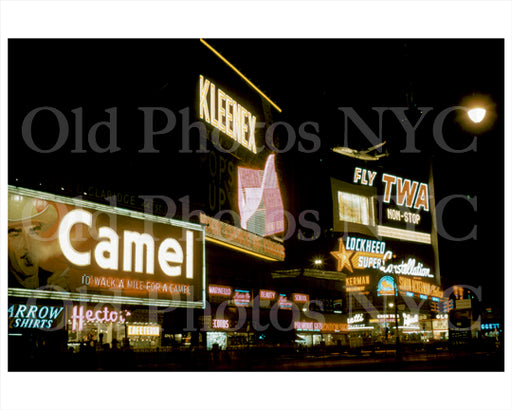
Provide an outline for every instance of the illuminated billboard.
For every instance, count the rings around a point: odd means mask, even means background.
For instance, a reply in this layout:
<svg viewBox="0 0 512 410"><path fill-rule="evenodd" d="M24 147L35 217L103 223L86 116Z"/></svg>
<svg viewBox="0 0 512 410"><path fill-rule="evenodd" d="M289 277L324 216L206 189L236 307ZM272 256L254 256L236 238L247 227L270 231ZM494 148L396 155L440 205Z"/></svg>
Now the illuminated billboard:
<svg viewBox="0 0 512 410"><path fill-rule="evenodd" d="M237 142L253 153L257 155L256 140L256 116L254 115L212 81L200 74L199 99L199 115L201 119L228 137Z"/></svg>
<svg viewBox="0 0 512 410"><path fill-rule="evenodd" d="M354 230L360 232L366 232L370 231L381 236L426 243L430 243L432 198L426 175L415 176L405 175L392 171L373 170L357 166L355 162L350 161L341 168L343 179L331 178L331 185L333 204L333 222L334 230L339 231Z"/></svg>
<svg viewBox="0 0 512 410"><path fill-rule="evenodd" d="M63 313L65 307L61 306L41 305L31 304L10 304L7 312L9 315L9 329L55 329L61 327L62 325L64 315Z"/></svg>
<svg viewBox="0 0 512 410"><path fill-rule="evenodd" d="M393 277L389 276L385 276L381 277L377 285L377 295L380 296L390 296L395 295L396 287Z"/></svg>
<svg viewBox="0 0 512 410"><path fill-rule="evenodd" d="M205 275L204 266L204 230L202 226L96 204L81 200L62 197L20 188L9 187L8 209L9 281L9 296L40 297L55 299L186 307L203 307Z"/></svg>
<svg viewBox="0 0 512 410"><path fill-rule="evenodd" d="M232 249L269 261L283 261L285 257L285 252L284 245L275 241L260 236L203 214L200 214L200 222L205 225L206 240L213 243Z"/></svg>
<svg viewBox="0 0 512 410"><path fill-rule="evenodd" d="M240 216L241 227L261 236L266 236L283 232L285 228L284 223L284 209L275 166L275 154L270 154L267 159L264 170L253 169L242 167L238 167L238 204Z"/></svg>
<svg viewBox="0 0 512 410"><path fill-rule="evenodd" d="M364 271L373 271L384 274L395 274L422 278L430 282L436 282L437 280L433 264L434 258L432 247L425 244L411 243L403 241L388 240L384 241L357 235L346 235L345 238L339 237L334 249L330 252L336 262L336 270L355 274Z"/></svg>

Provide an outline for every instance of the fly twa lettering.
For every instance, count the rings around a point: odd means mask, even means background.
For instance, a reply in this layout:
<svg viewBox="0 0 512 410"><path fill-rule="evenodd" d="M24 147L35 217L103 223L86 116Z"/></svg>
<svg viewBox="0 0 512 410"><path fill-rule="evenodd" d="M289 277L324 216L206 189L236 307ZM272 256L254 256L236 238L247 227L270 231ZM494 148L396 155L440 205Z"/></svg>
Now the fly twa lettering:
<svg viewBox="0 0 512 410"><path fill-rule="evenodd" d="M186 230L186 245L185 254L178 240L171 238L165 238L155 250L155 240L151 235L127 230L123 231L122 238L123 245L120 247L120 237L112 228L104 226L97 227L98 242L93 250L81 251L73 248L71 230L76 224L83 224L92 229L93 216L90 212L83 210L73 210L64 216L59 226L59 243L64 256L73 264L79 266L87 266L91 265L92 253L99 267L110 270L118 270L120 262L119 252L122 252L122 271L151 274L155 274L155 259L162 272L167 276L176 277L182 275L182 266L185 262L186 279L193 279L193 251L194 237L192 231ZM144 259L146 263L144 268Z"/></svg>
<svg viewBox="0 0 512 410"><path fill-rule="evenodd" d="M390 203L394 192L395 201L398 206L404 206L418 210L422 209L429 212L429 189L427 184L401 177L384 173L382 176L382 182L384 185L383 203ZM374 186L374 182L377 175L377 171L372 171L357 167L354 170L353 182L360 185ZM417 222L410 220L414 223L418 223ZM408 218L406 215L406 223Z"/></svg>

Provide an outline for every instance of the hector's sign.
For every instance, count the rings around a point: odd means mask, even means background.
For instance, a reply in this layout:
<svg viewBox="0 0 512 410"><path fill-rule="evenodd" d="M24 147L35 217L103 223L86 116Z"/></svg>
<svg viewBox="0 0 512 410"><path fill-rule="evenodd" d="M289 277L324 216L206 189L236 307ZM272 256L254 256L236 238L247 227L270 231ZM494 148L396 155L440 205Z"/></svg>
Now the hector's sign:
<svg viewBox="0 0 512 410"><path fill-rule="evenodd" d="M72 331L80 331L83 329L84 323L117 323L124 324L126 321L126 317L131 315L131 312L124 310L123 311L111 310L107 307L98 310L90 309L85 310L83 306L79 307L75 305L72 310L71 318L72 322Z"/></svg>
<svg viewBox="0 0 512 410"><path fill-rule="evenodd" d="M157 304L166 306L199 307L204 304L204 231L201 226L68 198L59 197L40 192L11 188L9 194L9 291L12 296L26 296L26 289L48 291L48 297L56 296L57 290L59 299L80 300L92 294L99 301L138 304Z"/></svg>

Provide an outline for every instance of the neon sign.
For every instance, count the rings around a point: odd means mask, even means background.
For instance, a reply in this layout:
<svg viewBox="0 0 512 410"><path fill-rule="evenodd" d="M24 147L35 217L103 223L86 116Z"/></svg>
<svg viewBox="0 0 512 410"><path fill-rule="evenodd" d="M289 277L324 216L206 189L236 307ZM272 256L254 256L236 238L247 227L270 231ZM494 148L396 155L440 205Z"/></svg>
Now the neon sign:
<svg viewBox="0 0 512 410"><path fill-rule="evenodd" d="M428 185L424 183L421 183L407 179L384 173L382 176L382 181L385 185L383 202L390 203L393 186L396 185L396 204L399 206L404 206L411 208L418 209L422 208L426 211L429 211L428 199L429 199Z"/></svg>
<svg viewBox="0 0 512 410"><path fill-rule="evenodd" d="M389 276L384 276L380 278L380 279L377 286L377 295L380 296L384 296L395 295L395 283L393 277Z"/></svg>
<svg viewBox="0 0 512 410"><path fill-rule="evenodd" d="M122 251L123 271L141 273L154 274L155 256L155 245L154 238L148 234L125 230L123 234L123 246ZM156 258L162 272L166 275L174 277L182 274L182 263L186 261L186 275L187 279L193 279L193 232L186 229L186 251L185 256L181 246L175 238L167 238L162 241L156 253ZM78 224L84 224L90 228L92 227L93 213L84 210L76 209L67 213L62 219L59 226L59 243L64 256L76 266L87 266L91 264L91 251L79 252L72 246L70 237L72 228ZM95 261L101 268L111 270L119 270L119 235L112 229L108 227L98 227L98 239L102 240L96 245L94 253ZM135 246L135 263L132 264L133 260L132 251ZM143 259L146 259L146 268L143 267Z"/></svg>
<svg viewBox="0 0 512 410"><path fill-rule="evenodd" d="M406 262L402 261L398 264L389 264L385 266L381 266L380 268L383 272L388 273L393 273L402 275L419 276L423 277L434 278L434 276L430 272L430 268L426 268L422 263L417 262L415 258L411 258Z"/></svg>
<svg viewBox="0 0 512 410"><path fill-rule="evenodd" d="M20 188L9 187L9 196L24 198L25 203L33 203L43 199L54 212L50 230L32 239L38 244L32 247L31 258L36 269L44 260L44 270L48 272L40 282L37 292L40 296L49 299L83 300L83 295L99 297L98 302L113 303L147 304L149 299L161 306L200 307L205 303L204 226L93 203L72 198L60 197L52 194ZM25 288L33 290L32 284L16 283L10 280L9 295L26 297ZM14 262L15 254L8 259ZM11 271L16 278L16 269Z"/></svg>
<svg viewBox="0 0 512 410"><path fill-rule="evenodd" d="M49 329L53 326L53 322L58 318L63 311L64 307L30 305L22 304L16 305L12 304L8 309L9 317L11 319L9 325L10 328L30 328Z"/></svg>
<svg viewBox="0 0 512 410"><path fill-rule="evenodd" d="M292 308L292 302L288 300L286 294L280 294L279 297L278 301L278 305L280 309L289 310L293 309Z"/></svg>
<svg viewBox="0 0 512 410"><path fill-rule="evenodd" d="M294 293L293 296L293 301L296 303L308 303L309 301L309 295L305 294Z"/></svg>
<svg viewBox="0 0 512 410"><path fill-rule="evenodd" d="M255 234L205 215L206 214L200 213L200 222L205 225L206 240L222 246L252 255L266 260L270 260L274 261L278 260L282 261L285 257L285 250L282 244Z"/></svg>
<svg viewBox="0 0 512 410"><path fill-rule="evenodd" d="M255 135L256 125L256 117L235 100L209 80L200 75L199 99L199 117L217 129L255 154L257 154ZM208 100L208 93L210 98Z"/></svg>
<svg viewBox="0 0 512 410"><path fill-rule="evenodd" d="M251 298L250 292L247 290L235 290L235 293L233 299L235 305L238 306L249 306Z"/></svg>
<svg viewBox="0 0 512 410"><path fill-rule="evenodd" d="M129 325L127 331L128 336L159 336L160 334L160 327L158 326L135 326Z"/></svg>
<svg viewBox="0 0 512 410"><path fill-rule="evenodd" d="M367 276L348 276L345 281L346 287L346 292L349 293L358 293L362 292L366 290L366 286L370 284L370 276L366 275Z"/></svg>
<svg viewBox="0 0 512 410"><path fill-rule="evenodd" d="M352 324L357 323L364 322L364 314L362 313L358 313L347 319L347 324Z"/></svg>
<svg viewBox="0 0 512 410"><path fill-rule="evenodd" d="M85 310L83 306L78 307L76 304L73 308L71 317L72 323L72 331L79 331L83 330L83 326L85 322L92 323L115 323L117 322L122 324L126 322L126 317L131 315L131 312L124 310L119 311L113 310L109 310L106 305L103 310L95 310L91 309Z"/></svg>
<svg viewBox="0 0 512 410"><path fill-rule="evenodd" d="M382 241L370 240L371 239L359 238L351 237L347 236L346 243L346 249L351 250L374 254L378 254L383 255L385 252L386 247L386 243Z"/></svg>
<svg viewBox="0 0 512 410"><path fill-rule="evenodd" d="M481 324L481 329L484 330L496 330L500 328L500 327L499 323L489 323L485 324Z"/></svg>
<svg viewBox="0 0 512 410"><path fill-rule="evenodd" d="M386 242L348 236L344 245L342 237L338 241L338 250L330 252L338 260L337 269L339 271L346 267L351 273L355 269L381 269L386 260L391 258L392 252L386 250Z"/></svg>
<svg viewBox="0 0 512 410"><path fill-rule="evenodd" d="M306 331L329 332L340 332L348 330L348 325L345 323L328 323L314 322L298 321L294 321L294 329L300 331Z"/></svg>
<svg viewBox="0 0 512 410"><path fill-rule="evenodd" d="M276 292L275 291L265 290L260 290L259 296L260 294L260 300L274 300L276 296Z"/></svg>
<svg viewBox="0 0 512 410"><path fill-rule="evenodd" d="M266 236L282 232L284 231L284 209L275 166L275 155L271 153L268 157L263 171L241 167L238 167L238 204L242 228L262 236ZM260 220L264 221L264 225L261 225Z"/></svg>
<svg viewBox="0 0 512 410"><path fill-rule="evenodd" d="M354 173L353 183L357 183L360 181L361 185L373 186L373 183L377 173L376 171L372 171L356 167ZM367 177L368 174L368 179Z"/></svg>
<svg viewBox="0 0 512 410"><path fill-rule="evenodd" d="M443 292L439 286L416 279L407 277L400 276L398 279L398 286L400 291L405 292L407 296L411 296L413 297L417 294L421 294L431 296L433 301L439 302L439 298L443 296Z"/></svg>
<svg viewBox="0 0 512 410"><path fill-rule="evenodd" d="M215 285L209 285L209 294L212 295L216 295L228 297L231 296L232 290L232 288L227 286Z"/></svg>
<svg viewBox="0 0 512 410"><path fill-rule="evenodd" d="M385 173L382 176L382 181L384 184L384 193L383 202L390 203L394 185L396 186L395 193L397 206L405 206L409 208L413 208L418 210L422 208L426 211L430 211L428 202L429 196L428 184L419 182ZM354 171L353 182L368 186L373 186L377 172L355 167Z"/></svg>
<svg viewBox="0 0 512 410"><path fill-rule="evenodd" d="M229 320L227 319L213 319L213 326L211 326L215 329L229 329Z"/></svg>

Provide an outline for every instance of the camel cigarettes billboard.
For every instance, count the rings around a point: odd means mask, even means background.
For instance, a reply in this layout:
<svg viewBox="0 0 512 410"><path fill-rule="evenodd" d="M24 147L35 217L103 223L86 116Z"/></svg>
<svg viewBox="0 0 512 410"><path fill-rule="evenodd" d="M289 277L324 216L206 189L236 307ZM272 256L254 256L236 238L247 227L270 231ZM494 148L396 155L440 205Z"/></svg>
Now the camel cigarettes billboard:
<svg viewBox="0 0 512 410"><path fill-rule="evenodd" d="M204 303L204 230L200 225L192 224L96 204L81 200L62 197L25 189L10 187L8 197L9 296L46 297L51 299L84 300L181 307L202 307Z"/></svg>

